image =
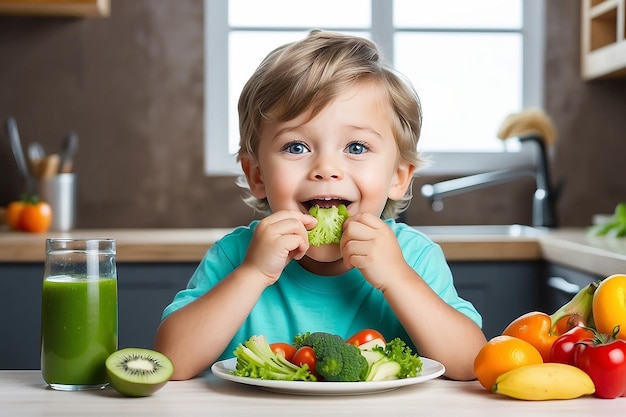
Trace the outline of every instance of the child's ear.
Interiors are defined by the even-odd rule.
[[[394,174],[389,192],[388,198],[396,201],[400,200],[405,194],[407,190],[411,183],[415,169],[415,166],[405,161],[400,160]]]
[[[247,155],[241,157],[241,165],[245,175],[251,194],[258,199],[262,199],[266,197],[266,192],[265,187],[259,165],[256,159],[253,156]]]

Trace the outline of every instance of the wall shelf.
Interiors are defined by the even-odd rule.
[[[105,17],[110,15],[110,0],[0,0],[0,14],[7,15],[53,16],[96,17]]]
[[[626,77],[626,41],[625,32],[626,10],[626,0],[582,0],[581,59],[581,73],[583,79],[588,80],[599,78],[617,78]]]

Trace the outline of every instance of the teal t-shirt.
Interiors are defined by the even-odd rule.
[[[338,276],[321,276],[310,273],[292,260],[286,267],[276,283],[266,288],[247,318],[218,360],[232,357],[236,347],[253,335],[265,335],[269,342],[291,342],[297,333],[324,331],[339,335],[346,338],[360,330],[370,328],[380,331],[388,341],[397,336],[405,341],[413,350],[417,350],[381,292],[370,285],[356,268]],[[444,301],[474,321],[477,325],[482,326],[482,318],[472,304],[458,296],[450,269],[439,246],[422,233],[407,225],[390,220],[385,221],[396,235],[408,263]],[[204,294],[242,263],[258,221],[254,221],[250,225],[238,228],[218,241],[207,252],[189,281],[187,288],[177,293],[172,303],[165,308],[162,319]]]

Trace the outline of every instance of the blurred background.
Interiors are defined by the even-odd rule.
[[[24,185],[12,155],[4,124],[10,115],[17,121],[23,146],[38,140],[48,152],[59,151],[66,135],[72,129],[81,138],[74,165],[78,181],[77,228],[180,228],[235,227],[259,216],[241,201],[242,190],[235,185],[235,174],[212,174],[207,171],[205,142],[207,94],[205,70],[215,64],[205,53],[205,34],[212,19],[205,19],[205,0],[111,0],[111,14],[103,17],[56,17],[0,15],[0,118],[4,126],[0,134],[0,207],[19,197]],[[626,154],[626,78],[584,80],[581,76],[581,2],[577,0],[553,0],[542,2],[545,24],[541,39],[542,105],[558,130],[558,140],[550,152],[552,181],[563,185],[555,207],[560,226],[588,226],[595,213],[611,213],[618,202],[626,200],[626,183],[620,170]],[[525,178],[447,198],[443,210],[436,213],[419,191],[422,184],[454,177],[458,172],[419,172],[413,188],[414,197],[404,220],[415,225],[466,224],[530,224],[534,179]],[[429,119],[429,102],[422,97],[425,125]],[[449,113],[449,124],[459,123],[453,110]],[[466,62],[459,60],[457,72],[461,73]]]

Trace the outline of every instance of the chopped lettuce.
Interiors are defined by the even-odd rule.
[[[422,362],[420,356],[412,351],[401,338],[395,338],[387,343],[381,342],[376,344],[360,346],[362,355],[366,357],[369,367],[365,380],[368,381],[379,381],[393,379],[402,379],[416,376],[422,372]]]

